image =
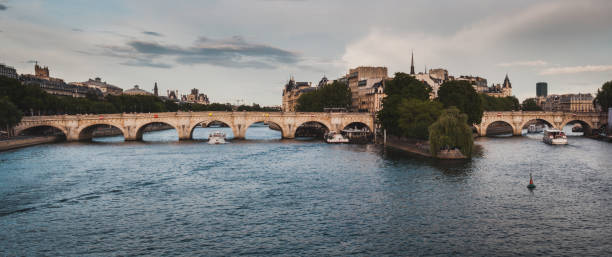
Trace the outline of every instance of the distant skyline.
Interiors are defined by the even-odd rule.
[[[612,79],[612,0],[535,0],[499,1],[490,0],[392,1],[247,0],[181,1],[142,1],[0,0],[0,63],[15,67],[20,74],[34,74],[33,61],[50,68],[51,76],[61,78],[68,82],[81,81],[96,77],[125,89],[138,85],[151,92],[156,81],[162,94],[174,89],[185,95],[193,87],[209,96],[212,102],[253,102],[265,105],[280,105],[282,87],[292,75],[296,80],[316,83],[325,75],[332,80],[344,75],[350,68],[360,66],[387,66],[390,74],[410,71],[410,52],[414,51],[416,71],[434,68],[445,68],[453,76],[472,75],[486,78],[489,84],[502,82],[507,73],[512,83],[514,93],[520,100],[535,96],[537,82],[548,82],[548,94],[577,93],[595,93],[603,83]]]

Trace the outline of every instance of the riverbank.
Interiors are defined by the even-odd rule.
[[[426,141],[410,139],[404,139],[390,136],[387,139],[385,146],[397,149],[403,151],[422,156],[430,158],[443,159],[452,160],[469,159],[461,153],[458,149],[447,150],[443,150],[439,151],[436,157],[431,154],[429,149],[430,147],[429,143]]]
[[[62,140],[63,136],[38,136],[36,137],[19,137],[3,140],[0,141],[0,152],[14,149],[26,147],[43,144],[56,142]]]

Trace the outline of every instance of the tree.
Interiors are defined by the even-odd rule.
[[[502,97],[498,97],[490,96],[486,94],[479,94],[480,96],[484,111],[516,111],[520,110],[520,106],[519,101],[516,97],[512,96]]]
[[[600,105],[603,111],[607,111],[611,106],[612,108],[612,81],[608,81],[602,85],[602,88],[598,90],[597,94],[594,100],[594,105]]]
[[[429,131],[430,151],[433,156],[437,156],[438,151],[441,149],[447,149],[458,148],[466,157],[471,158],[473,147],[473,141],[472,130],[467,124],[468,115],[459,112],[461,111],[454,106],[443,111],[438,120],[429,127]]]
[[[349,108],[351,104],[351,92],[349,87],[344,83],[335,81],[331,84],[325,85],[313,91],[302,94],[298,99],[298,102],[296,107],[297,111],[304,112],[323,112],[325,108]]]
[[[438,91],[438,100],[447,108],[454,106],[458,108],[463,113],[468,115],[467,124],[480,124],[484,111],[481,98],[471,84],[467,81],[447,81],[441,85]]]
[[[398,123],[402,131],[402,135],[411,138],[427,140],[429,136],[429,132],[428,130],[429,126],[437,120],[443,109],[442,104],[438,102],[426,101],[415,99],[403,99],[399,107],[399,113],[400,117]]]
[[[6,129],[10,134],[11,129],[21,121],[22,117],[22,112],[18,109],[16,105],[11,102],[8,97],[4,96],[5,97],[0,97],[0,128]]]
[[[537,102],[535,98],[528,98],[524,100],[522,104],[522,110],[525,111],[542,111],[542,109],[541,107],[537,105]]]
[[[431,87],[424,83],[405,73],[398,72],[393,79],[385,81],[384,91],[387,96],[383,100],[383,109],[377,113],[377,118],[382,128],[387,130],[387,132],[393,135],[402,135],[403,131],[399,126],[399,122],[401,114],[399,107],[403,100],[414,99],[422,101],[428,101],[429,96],[432,91]]]

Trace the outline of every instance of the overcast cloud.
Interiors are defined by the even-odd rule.
[[[487,78],[490,83],[501,83],[507,72],[513,84],[513,93],[521,99],[535,95],[535,82],[544,81],[549,82],[549,93],[593,92],[605,82],[612,79],[612,15],[612,1],[600,0],[571,1],[539,0],[496,1],[492,0],[388,1],[331,1],[245,0],[168,2],[159,0],[125,1],[116,0],[67,2],[61,1],[21,0],[17,1],[0,1],[0,26],[1,36],[0,62],[16,67],[20,73],[33,73],[32,59],[50,67],[52,75],[70,81],[81,81],[97,76],[126,89],[136,84],[150,91],[156,81],[163,91],[178,89],[182,94],[195,87],[208,94],[213,101],[222,102],[241,100],[269,105],[280,105],[282,84],[292,75],[298,80],[316,82],[324,75],[335,78],[345,74],[349,68],[364,65],[386,65],[391,73],[410,70],[410,52],[414,51],[417,71],[440,67],[448,69],[452,75],[477,75]]]

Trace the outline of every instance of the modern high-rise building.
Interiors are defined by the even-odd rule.
[[[536,96],[539,97],[547,97],[547,83],[545,82],[539,82],[537,83],[536,84]]]

